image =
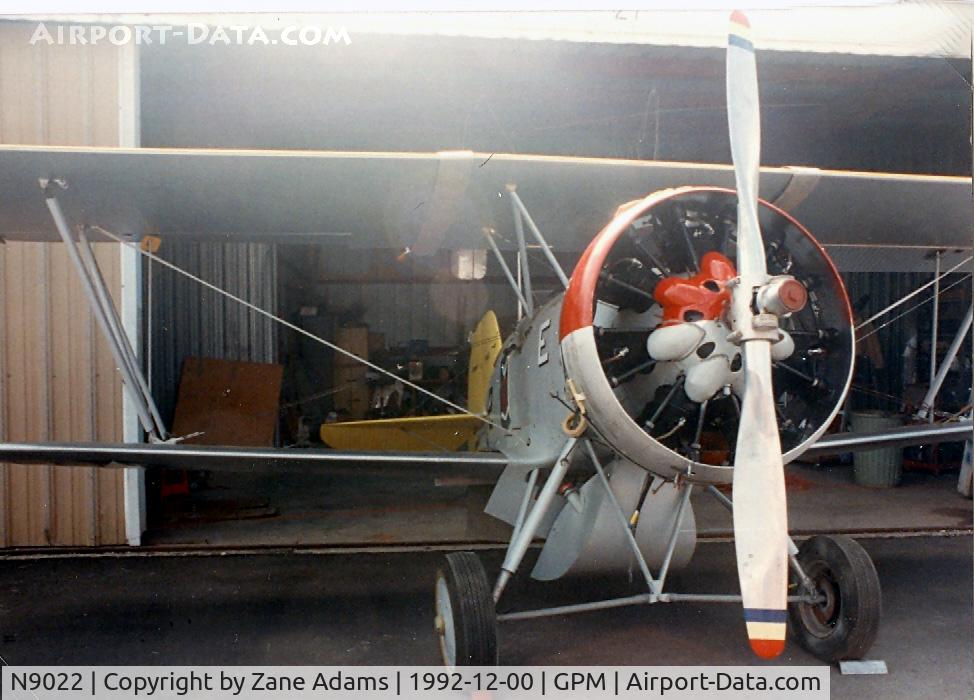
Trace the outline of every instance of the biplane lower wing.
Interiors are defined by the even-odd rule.
[[[497,478],[510,461],[497,452],[376,452],[318,449],[245,448],[168,444],[49,443],[0,443],[0,462],[119,468],[128,466],[163,467],[198,470],[257,473],[295,473],[337,476],[347,475],[420,476],[471,476],[479,478]]]
[[[451,451],[400,452],[380,452],[360,450],[245,448],[166,444],[28,443],[0,443],[0,462],[52,464],[119,468],[133,465],[234,472],[295,473],[339,476],[344,475],[465,476],[489,479],[498,478],[510,460],[499,452]],[[841,433],[824,437],[806,452],[805,458],[880,448],[972,440],[972,420],[950,423],[907,426],[880,433]]]
[[[828,455],[882,448],[895,448],[921,444],[936,444],[946,442],[970,441],[974,436],[971,419],[952,423],[910,425],[881,432],[867,433],[839,433],[828,435],[819,440],[802,455],[804,459],[813,459]]]

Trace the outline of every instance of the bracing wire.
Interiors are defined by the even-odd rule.
[[[972,260],[974,256],[969,256],[948,270],[886,307],[856,326],[854,330],[858,331],[879,318],[883,316],[920,293],[948,275],[954,272]],[[902,315],[897,317],[899,319]]]
[[[872,329],[868,332],[856,338],[856,342],[860,342],[869,337],[927,303],[933,300],[936,294],[934,294],[921,301],[884,323]],[[939,294],[942,296],[945,292],[970,278],[972,274],[968,273],[961,278],[942,288]],[[856,326],[856,330],[863,328],[865,322]]]
[[[484,416],[472,412],[427,389],[361,357],[246,300],[229,292],[154,254],[102,227],[97,225],[90,227],[116,242],[129,247],[142,255],[207,288],[283,326],[331,349],[435,400],[460,413],[473,417],[486,424],[499,429],[510,435],[509,431]]]

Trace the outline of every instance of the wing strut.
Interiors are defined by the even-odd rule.
[[[527,223],[530,230],[540,246],[542,251],[562,285],[567,289],[569,280],[564,270],[553,254],[551,247],[541,233],[530,214],[517,193],[515,185],[509,184],[507,189],[514,205],[515,228],[520,228],[521,219]]]
[[[916,415],[917,419],[933,421],[935,413],[933,408],[938,394],[949,372],[970,329],[974,320],[974,303],[968,309],[967,313],[937,371]]]
[[[55,193],[55,187],[67,187],[58,181],[41,179],[40,184],[43,189],[46,203],[58,232],[67,249],[68,256],[80,279],[91,310],[109,347],[126,389],[135,405],[141,424],[152,441],[163,441],[167,439],[168,433],[153,399],[133,348],[123,329],[116,309],[108,291],[99,267],[83,231],[79,231],[79,241],[76,242]]]

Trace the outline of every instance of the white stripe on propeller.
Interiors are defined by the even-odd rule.
[[[752,650],[762,658],[774,658],[784,649],[787,596],[787,517],[783,468],[772,384],[770,340],[752,339],[743,341],[744,389],[735,458],[733,485],[735,544],[746,626]],[[760,144],[760,119],[756,65],[749,24],[743,13],[736,11],[732,14],[727,53],[727,98],[730,141],[738,194],[738,270],[741,283],[734,288],[732,307],[735,330],[750,329],[752,321],[751,303],[754,289],[767,281],[766,259],[758,219],[758,187]]]

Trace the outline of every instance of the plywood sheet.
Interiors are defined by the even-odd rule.
[[[186,444],[200,444],[234,446],[273,446],[278,420],[279,400],[283,370],[282,365],[190,357],[184,361],[180,382],[172,433],[176,436],[183,436],[202,431],[200,436],[185,440]]]

